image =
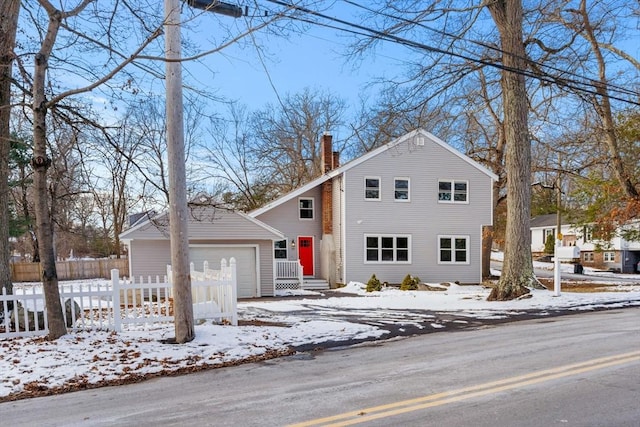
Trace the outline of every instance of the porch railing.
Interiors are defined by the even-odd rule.
[[[275,290],[292,289],[302,289],[303,281],[303,271],[302,266],[299,260],[292,261],[284,260],[276,260],[274,268],[275,276],[274,284],[275,286]]]

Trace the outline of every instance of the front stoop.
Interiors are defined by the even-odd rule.
[[[326,280],[322,279],[305,278],[303,281],[303,287],[302,285],[303,290],[319,291],[328,290],[330,289],[328,282]]]

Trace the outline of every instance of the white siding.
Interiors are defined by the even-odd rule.
[[[333,196],[332,194],[333,202],[332,206],[333,210],[333,235],[336,252],[335,262],[336,274],[335,276],[338,283],[344,283],[344,264],[343,241],[343,222],[344,218],[343,214],[344,200],[343,196],[344,192],[342,187],[343,183],[342,176],[339,176],[333,179]]]
[[[136,240],[129,243],[130,275],[137,278],[141,276],[145,277],[150,276],[154,277],[158,276],[163,277],[166,275],[167,265],[171,264],[170,247],[169,239],[161,241],[153,240]]]
[[[129,242],[130,249],[129,254],[131,275],[137,277],[158,276],[163,277],[166,273],[166,266],[171,263],[170,248],[169,240],[134,240]],[[228,251],[221,256],[227,258],[233,255],[234,247],[257,247],[259,266],[256,274],[259,281],[260,292],[259,296],[273,296],[274,285],[273,280],[273,250],[272,241],[266,240],[248,243],[244,241],[233,240],[229,241],[211,240],[192,240],[189,247],[205,245],[220,248],[224,252],[224,247],[229,247]],[[250,266],[239,264],[238,269],[255,269],[255,260]],[[201,264],[204,259],[194,259]],[[218,262],[214,260],[207,260],[211,263]],[[249,296],[258,296],[254,292]],[[200,269],[201,265],[196,266]]]
[[[286,237],[288,248],[288,260],[297,260],[298,256],[297,247],[292,249],[290,244],[292,240],[297,242],[297,236],[312,236],[314,244],[314,256],[315,262],[314,271],[317,272],[321,271],[319,263],[321,258],[319,248],[322,235],[321,212],[321,187],[318,186],[282,204],[271,209],[256,217],[259,220],[282,232]],[[314,202],[314,216],[313,220],[301,220],[299,217],[299,211],[298,202],[299,198],[313,198]]]
[[[257,246],[233,245],[208,245],[191,245],[189,249],[190,262],[194,263],[195,269],[201,271],[206,260],[209,264],[209,268],[215,270],[220,268],[220,263],[223,258],[229,261],[231,257],[235,258],[237,267],[236,271],[237,275],[237,294],[238,298],[250,298],[259,296],[259,275],[257,259]]]
[[[345,198],[345,239],[346,281],[357,281],[366,282],[374,272],[380,280],[398,284],[406,274],[417,275],[425,282],[456,281],[467,283],[478,283],[481,279],[481,225],[491,224],[491,177],[441,146],[427,139],[425,145],[418,146],[410,139],[346,171],[344,184]],[[411,264],[365,264],[364,239],[365,234],[380,235],[411,235]],[[464,265],[438,265],[437,235],[460,235],[469,236],[470,248],[469,254],[470,262]],[[438,203],[438,179],[468,181],[468,203]],[[367,201],[364,197],[364,176],[375,175],[381,177],[381,201]],[[398,202],[394,200],[394,181],[396,177],[410,178],[410,201]]]

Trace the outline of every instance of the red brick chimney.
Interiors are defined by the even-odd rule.
[[[322,135],[321,142],[321,168],[323,173],[326,173],[333,169],[333,160],[332,141],[332,137],[333,136],[326,132]]]
[[[332,192],[332,180],[330,179],[322,183],[322,225],[323,235],[330,235],[333,231]],[[322,135],[321,142],[322,158],[321,160],[323,173],[328,173],[337,166],[338,158],[338,152],[333,152],[332,143],[332,136],[326,132]]]

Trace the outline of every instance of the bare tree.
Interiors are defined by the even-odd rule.
[[[608,148],[611,161],[612,170],[625,196],[633,200],[640,201],[639,183],[633,181],[628,169],[623,162],[617,136],[610,90],[610,78],[607,71],[608,66],[603,52],[607,50],[613,51],[616,55],[629,62],[640,72],[640,63],[631,56],[616,48],[606,40],[598,39],[606,37],[613,37],[609,33],[616,30],[607,30],[611,23],[612,15],[616,16],[613,5],[601,5],[599,1],[595,2],[596,6],[587,4],[586,0],[581,0],[577,9],[573,8],[568,3],[565,10],[561,10],[553,17],[586,41],[597,70],[597,79],[595,79],[595,93],[588,97],[580,95],[588,99],[600,119],[603,138]],[[598,13],[599,9],[603,9],[594,23],[592,16]]]
[[[246,108],[231,104],[229,111],[229,118],[212,118],[208,131],[208,137],[203,140],[198,155],[208,166],[207,170],[210,178],[218,185],[214,193],[219,193],[217,198],[237,209],[248,211],[255,209],[275,198],[277,194],[269,180],[270,176],[266,174],[261,166],[261,160],[252,149],[254,141],[249,124],[248,114]]]
[[[325,132],[331,132],[343,124],[345,105],[343,100],[329,93],[306,88],[300,93],[286,95],[279,106],[269,105],[252,116],[253,130],[256,140],[254,157],[262,160],[260,164],[270,175],[269,181],[277,187],[280,194],[287,192],[302,185],[323,173],[320,166],[321,153],[320,144],[320,136]],[[341,151],[339,146],[336,151]]]
[[[57,272],[56,272],[53,230],[48,199],[48,187],[47,172],[52,163],[47,151],[47,111],[69,96],[89,91],[112,78],[129,63],[137,53],[125,59],[103,76],[84,88],[72,90],[47,98],[47,70],[60,28],[67,22],[81,13],[91,4],[93,0],[83,0],[75,7],[67,11],[60,10],[46,0],[39,0],[39,4],[47,14],[47,29],[35,58],[32,86],[32,107],[34,143],[32,165],[34,169],[35,201],[35,209],[44,291],[49,327],[49,339],[55,339],[67,333],[59,294]],[[148,38],[139,51],[158,35],[157,31]]]

